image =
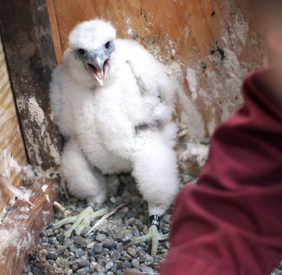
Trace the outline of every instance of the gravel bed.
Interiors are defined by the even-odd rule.
[[[70,238],[66,239],[63,234],[71,225],[66,225],[62,228],[54,230],[51,224],[41,232],[38,244],[30,249],[29,259],[29,263],[25,268],[23,275],[62,274],[72,274],[85,275],[90,274],[107,275],[124,274],[125,269],[135,269],[149,275],[157,274],[161,263],[164,259],[168,251],[169,245],[168,241],[159,242],[158,253],[155,258],[151,257],[150,252],[151,247],[150,242],[129,246],[127,243],[132,237],[144,235],[147,231],[148,217],[147,204],[142,198],[137,189],[133,179],[128,175],[122,175],[118,177],[114,176],[108,178],[108,198],[104,205],[111,210],[122,203],[128,204],[111,216],[93,232],[88,236],[85,235],[91,227],[86,228],[80,236],[72,235]],[[87,205],[86,201],[81,201],[74,198],[67,198],[63,196],[61,204],[74,215],[80,213]],[[168,232],[172,209],[172,206],[161,219],[161,230],[164,234]],[[282,275],[282,263],[270,274],[273,275]],[[61,212],[55,211],[55,222],[63,218]]]
[[[99,226],[93,233],[86,237],[86,233],[90,227],[83,231],[81,236],[72,235],[69,239],[66,239],[63,234],[71,225],[66,225],[62,228],[55,230],[51,224],[41,232],[38,245],[34,246],[30,252],[29,263],[22,274],[26,275],[55,274],[77,274],[81,275],[90,274],[106,275],[119,274],[123,274],[126,269],[132,268],[147,274],[157,274],[161,263],[167,254],[169,245],[168,241],[159,242],[158,253],[155,258],[151,257],[150,252],[151,246],[150,242],[129,246],[127,243],[132,237],[144,235],[148,229],[148,217],[147,204],[136,189],[136,185],[131,177],[126,175],[118,177],[110,177],[108,181],[109,196],[105,204],[110,210],[123,203],[129,203],[120,209]],[[82,201],[72,198],[63,198],[61,204],[74,215],[80,213],[87,205],[86,201]],[[170,208],[161,219],[161,232],[168,233],[171,214]],[[55,222],[63,217],[60,212],[55,212]]]
[[[272,275],[282,275],[282,261],[277,267],[271,274]]]

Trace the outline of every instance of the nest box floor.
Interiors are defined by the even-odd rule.
[[[59,229],[54,229],[51,223],[40,234],[38,244],[33,246],[29,252],[29,263],[25,268],[23,275],[64,274],[78,274],[82,275],[93,274],[105,275],[124,274],[132,274],[125,271],[129,270],[133,270],[139,274],[157,274],[161,263],[164,259],[169,249],[169,241],[159,242],[158,253],[154,259],[150,254],[150,243],[146,243],[138,245],[128,246],[126,242],[133,237],[145,234],[148,221],[147,203],[142,198],[137,189],[134,181],[129,175],[123,175],[118,177],[110,177],[108,180],[108,196],[104,206],[106,206],[111,210],[125,202],[126,205],[117,211],[98,227],[88,237],[86,234],[90,228],[89,226],[80,236],[73,235],[67,239],[64,236],[64,232],[71,226],[69,225]],[[81,201],[71,197],[69,198],[63,197],[61,203],[62,206],[73,215],[80,213],[87,205],[86,201]],[[161,231],[166,234],[169,230],[169,226],[171,217],[172,206],[161,219]],[[55,211],[55,222],[63,218],[63,211]],[[282,265],[281,265],[270,275],[282,275]]]

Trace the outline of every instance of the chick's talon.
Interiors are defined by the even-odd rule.
[[[159,217],[156,215],[154,215],[150,217],[150,221],[151,225],[147,234],[143,236],[133,238],[129,243],[129,245],[131,245],[145,242],[149,240],[153,241],[152,242],[151,253],[152,256],[156,256],[157,252],[158,245],[159,241],[167,240],[169,236],[168,234],[161,234],[158,229],[159,225]]]
[[[145,242],[149,240],[153,241],[152,242],[151,253],[152,256],[156,256],[157,252],[158,245],[159,241],[167,240],[168,238],[168,234],[163,234],[159,233],[158,229],[156,225],[151,225],[147,234],[143,236],[133,238],[130,242],[129,245],[131,245]]]
[[[74,230],[76,235],[80,235],[84,228],[90,225],[90,223],[99,217],[104,215],[109,211],[105,208],[103,208],[99,210],[95,211],[94,210],[92,206],[89,206],[82,210],[80,214],[76,215],[77,216],[68,217],[54,224],[54,228],[56,229],[61,227],[67,224],[73,223],[73,224],[70,229],[67,230],[64,234],[68,239],[71,235]]]

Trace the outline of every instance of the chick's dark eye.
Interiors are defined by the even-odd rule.
[[[85,54],[85,50],[83,49],[78,49],[77,51],[80,55],[84,55]]]
[[[111,44],[111,42],[109,41],[104,45],[106,49],[109,49]]]

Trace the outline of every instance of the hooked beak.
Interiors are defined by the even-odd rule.
[[[95,78],[100,85],[103,86],[104,82],[105,77],[106,78],[109,68],[109,58],[101,51],[95,51],[91,56],[91,63],[87,63],[86,65],[88,70]]]

